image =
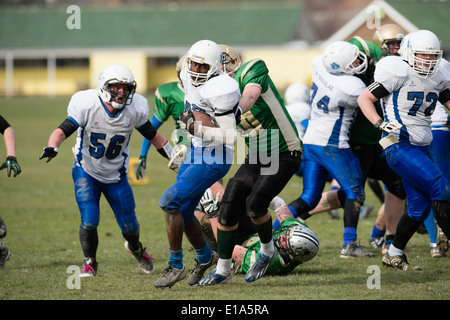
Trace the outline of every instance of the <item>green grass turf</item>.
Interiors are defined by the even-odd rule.
[[[61,146],[58,156],[49,163],[38,160],[51,132],[64,120],[69,97],[53,98],[0,98],[0,112],[15,128],[17,140],[17,157],[23,171],[17,178],[7,178],[5,170],[0,172],[0,215],[7,224],[8,236],[2,240],[12,252],[11,258],[0,272],[0,300],[235,300],[239,301],[284,300],[448,300],[450,296],[450,258],[432,259],[429,254],[428,235],[415,234],[408,245],[408,258],[411,264],[423,266],[422,272],[402,272],[381,267],[381,252],[368,247],[368,239],[380,204],[371,191],[367,189],[367,203],[376,207],[368,218],[359,220],[358,237],[360,244],[376,254],[376,258],[340,259],[339,254],[342,243],[343,220],[332,220],[326,212],[308,219],[308,225],[319,235],[320,247],[318,255],[311,261],[297,267],[294,272],[286,276],[267,276],[253,283],[245,283],[243,275],[236,275],[230,285],[201,288],[190,288],[184,280],[169,289],[157,289],[152,286],[168,263],[168,246],[164,216],[157,204],[162,194],[173,182],[175,174],[165,167],[165,161],[152,147],[146,173],[150,184],[133,187],[136,203],[136,211],[141,227],[141,241],[154,258],[155,271],[151,276],[140,272],[134,259],[123,247],[124,242],[111,210],[102,197],[98,255],[99,268],[97,278],[81,279],[80,288],[71,289],[67,284],[72,273],[67,273],[69,266],[80,266],[83,258],[78,238],[79,214],[74,197],[71,170],[73,159],[72,148],[76,136],[72,136]],[[302,190],[302,179],[294,176],[280,195],[288,202],[299,196]],[[184,261],[188,269],[193,268],[195,255],[185,237],[184,242]],[[136,130],[131,143],[132,157],[138,157],[142,138]],[[159,130],[169,139],[173,125],[170,120]],[[380,289],[369,289],[367,282],[374,284],[370,277],[378,274]],[[0,142],[0,159],[6,158],[4,144]],[[237,168],[235,164],[225,179],[225,183]],[[369,270],[375,265],[376,274]]]

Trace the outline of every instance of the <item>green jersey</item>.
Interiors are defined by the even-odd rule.
[[[282,152],[289,151],[301,150],[302,146],[296,127],[284,105],[284,101],[270,78],[268,69],[264,61],[259,59],[255,59],[247,62],[235,73],[234,78],[238,83],[240,88],[241,94],[247,85],[258,85],[261,89],[261,94],[252,108],[247,112],[241,115],[241,121],[238,125],[238,129],[245,138],[249,154],[263,154],[268,156],[278,154]]]
[[[155,103],[153,109],[153,115],[161,122],[165,122],[171,117],[173,118],[176,135],[177,139],[171,139],[177,144],[181,142],[181,141],[185,141],[187,146],[190,147],[190,142],[187,134],[182,131],[177,121],[179,117],[180,112],[184,112],[185,108],[184,103],[184,98],[185,94],[180,82],[172,82],[163,84],[158,87],[155,93]]]
[[[382,132],[378,129],[376,129],[364,115],[361,110],[358,110],[356,115],[355,120],[352,126],[350,136],[350,140],[358,143],[365,144],[378,144],[381,138]],[[355,37],[347,41],[357,46],[361,52],[365,53],[368,59],[373,58],[372,62],[368,66],[370,74],[373,75],[376,63],[382,58],[384,53],[383,50],[374,43],[370,42],[359,37]]]
[[[259,254],[260,250],[260,240],[257,233],[248,238],[242,245],[248,249],[245,254],[241,267],[237,273],[245,274],[256,260]],[[285,274],[290,272],[302,262],[292,261],[286,265],[281,261],[278,252],[276,256],[269,266],[266,272],[267,275],[276,275]],[[296,224],[307,226],[299,221],[300,220],[290,218],[292,219],[287,219],[281,222],[280,228],[286,226],[287,226]],[[273,239],[275,242],[275,235],[273,235]]]

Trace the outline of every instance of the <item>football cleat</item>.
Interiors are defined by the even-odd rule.
[[[232,279],[231,272],[230,275],[221,275],[216,273],[216,269],[213,269],[213,270],[210,274],[198,281],[199,282],[193,286],[195,287],[200,286],[204,286],[221,284],[225,284],[231,282]]]
[[[341,251],[340,258],[346,258],[367,257],[373,257],[376,255],[375,254],[368,252],[364,250],[359,246],[357,245],[356,241],[354,241],[347,245],[344,245]]]
[[[217,263],[218,259],[218,255],[215,251],[211,251],[211,258],[209,262],[205,264],[200,264],[198,260],[196,259],[195,258],[196,264],[194,267],[190,272],[190,274],[188,280],[188,284],[192,286],[196,284],[203,276],[206,270],[212,266],[213,265]]]
[[[4,267],[5,262],[8,261],[11,255],[10,251],[8,249],[4,244],[0,242],[0,269],[3,269]]]
[[[275,249],[274,252],[272,256],[271,257],[267,256],[260,252],[257,259],[247,272],[245,276],[245,280],[248,282],[252,282],[264,276],[270,264],[275,258],[277,252]]]
[[[164,271],[162,275],[153,285],[157,288],[171,287],[177,282],[183,280],[186,276],[186,269],[184,265],[182,269],[179,269],[175,268],[171,265],[170,261],[169,264]]]
[[[396,256],[390,256],[388,252],[383,256],[382,261],[382,263],[383,267],[387,267],[385,268],[391,267],[395,269],[406,271],[407,270],[422,270],[421,268],[416,266],[414,267],[410,266],[408,262],[405,254]]]
[[[98,264],[95,258],[90,258],[88,257],[83,259],[83,263],[82,270],[80,274],[80,277],[92,277],[96,276],[98,268]]]
[[[139,249],[135,251],[131,251],[128,246],[127,240],[124,244],[125,249],[131,253],[136,259],[138,263],[139,267],[143,272],[147,274],[151,274],[153,271],[153,257],[146,252],[146,248],[143,248],[141,243],[139,242],[140,247]]]

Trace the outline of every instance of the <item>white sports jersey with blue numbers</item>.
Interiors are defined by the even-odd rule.
[[[423,146],[428,145],[432,141],[431,122],[431,117],[437,105],[440,92],[449,86],[448,77],[446,80],[445,71],[439,67],[437,73],[431,78],[423,79],[417,76],[409,65],[399,57],[395,56],[389,56],[380,60],[377,64],[374,76],[375,82],[382,84],[390,94],[384,98],[382,105],[385,121],[390,121],[397,120],[404,127],[399,131],[392,131],[390,134],[394,135],[399,141],[407,142],[414,145]]]
[[[127,172],[129,159],[129,143],[133,130],[142,126],[148,121],[149,113],[149,109],[147,101],[144,97],[138,94],[134,94],[131,104],[127,105],[114,116],[110,114],[99,97],[95,89],[78,92],[72,96],[68,106],[68,118],[78,126],[78,134],[76,139],[76,143],[73,149],[75,156],[75,165],[81,166],[85,172],[97,180],[103,183],[114,183],[119,181],[122,174]]]
[[[210,78],[202,85],[197,87],[192,85],[190,75],[185,71],[187,70],[183,68],[180,74],[180,79],[182,80],[185,91],[185,109],[188,110],[203,112],[207,114],[213,119],[215,119],[215,115],[231,112],[233,112],[233,108],[238,105],[240,98],[240,92],[238,84],[235,80],[224,73],[221,70],[218,75]],[[201,137],[193,136],[192,138],[193,146],[197,147],[220,146],[222,143],[218,141],[210,141],[202,139]],[[228,129],[230,134],[236,135],[236,126],[234,125]],[[220,119],[217,119],[220,125]]]
[[[322,64],[322,56],[317,56],[312,62],[313,67],[311,93],[311,115],[307,130],[303,138],[303,143],[324,146],[335,146],[341,148],[349,148],[349,132],[355,116],[358,107],[357,102],[358,96],[364,91],[366,87],[362,80],[356,77],[347,75],[334,75],[329,73]]]

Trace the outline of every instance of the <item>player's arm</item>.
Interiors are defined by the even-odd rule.
[[[213,127],[198,125],[195,122],[194,125],[194,135],[199,136],[206,140],[211,141],[220,141],[222,144],[231,146],[235,144],[237,137],[235,133],[235,129],[236,125],[234,114],[228,114],[216,118],[219,127]],[[197,126],[199,128],[195,128]]]
[[[146,160],[149,149],[151,145],[151,143],[147,138],[143,137],[143,138],[141,146],[141,150],[139,160],[137,165],[135,175],[136,173],[136,178],[139,179],[144,176],[143,175],[143,170],[146,169]],[[154,114],[150,120],[151,124],[157,129],[161,126],[163,122],[161,122]]]
[[[439,102],[441,102],[449,111],[450,109],[450,88],[446,88],[445,90],[440,93],[439,98]]]
[[[149,120],[146,123],[137,129],[141,134],[153,144],[159,153],[165,158],[170,159],[173,153],[173,149],[171,145],[157,130],[151,123]]]
[[[7,176],[10,177],[11,175],[11,170],[14,171],[14,177],[21,173],[21,169],[17,161],[16,154],[16,143],[15,132],[13,128],[9,124],[1,115],[0,118],[0,131],[3,135],[7,156],[6,161],[0,166],[0,170],[7,168]]]
[[[63,142],[65,140],[74,132],[78,129],[78,124],[73,120],[69,118],[66,118],[61,125],[52,132],[50,136],[46,147],[45,147],[43,152],[39,159],[47,158],[47,163],[56,156],[58,152],[58,149]]]
[[[242,113],[244,113],[250,110],[256,102],[259,97],[260,97],[262,90],[260,86],[255,84],[247,84],[242,92],[242,96],[240,100],[239,105],[242,109]]]
[[[365,116],[375,127],[388,133],[392,131],[401,129],[402,125],[395,120],[387,122],[384,121],[377,112],[375,105],[376,100],[377,101],[390,93],[385,89],[383,85],[377,82],[374,82],[365,89],[362,94],[358,97],[357,102],[361,110]]]

